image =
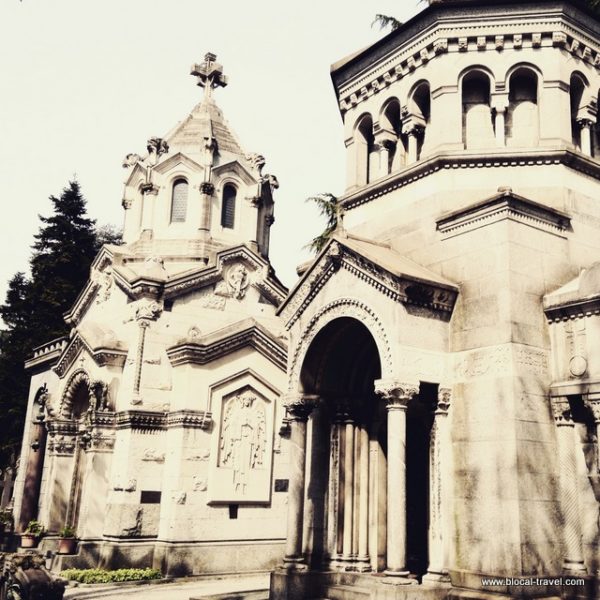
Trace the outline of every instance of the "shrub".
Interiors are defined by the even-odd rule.
[[[64,538],[75,538],[76,536],[76,532],[75,530],[72,526],[66,525],[59,531],[59,537]]]
[[[28,524],[26,529],[24,533],[33,535],[38,536],[42,535],[45,530],[43,524],[36,520],[31,520]]]
[[[154,580],[162,578],[162,574],[158,569],[146,568],[144,569],[121,569],[109,571],[102,569],[68,569],[61,572],[60,576],[66,579],[86,584],[119,582],[147,580]]]

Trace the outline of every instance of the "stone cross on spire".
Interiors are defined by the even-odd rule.
[[[204,61],[199,64],[194,64],[191,69],[191,75],[197,76],[197,85],[204,88],[204,100],[209,101],[212,96],[212,89],[219,87],[225,87],[228,83],[227,77],[223,73],[223,69],[222,65],[216,62],[216,55],[210,52],[205,54]]]

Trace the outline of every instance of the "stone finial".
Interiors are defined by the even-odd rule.
[[[205,100],[209,100],[212,95],[212,89],[219,87],[225,87],[228,83],[228,79],[223,73],[223,69],[222,65],[216,62],[217,55],[209,52],[205,54],[203,63],[191,65],[191,75],[197,77],[197,85],[204,88],[204,96]]]

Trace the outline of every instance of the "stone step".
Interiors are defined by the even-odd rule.
[[[336,585],[326,588],[327,597],[323,600],[368,600],[371,596],[371,590],[367,588],[361,587],[354,585]]]
[[[191,597],[190,600],[269,600],[269,589],[255,589],[253,590],[247,590],[225,593],[221,593],[208,595],[196,596]]]

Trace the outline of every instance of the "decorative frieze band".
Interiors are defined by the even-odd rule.
[[[168,413],[166,423],[167,428],[201,429],[205,430],[209,429],[212,423],[212,415],[210,412],[184,409],[184,410],[175,411]]]
[[[342,114],[358,105],[362,101],[385,89],[395,82],[423,67],[431,60],[442,54],[450,52],[481,52],[490,51],[501,52],[508,49],[520,50],[525,47],[540,48],[546,44],[563,49],[574,57],[600,69],[600,52],[583,41],[563,31],[545,32],[535,32],[475,35],[455,37],[439,37],[432,41],[428,41],[424,47],[415,46],[394,64],[388,65],[385,71],[366,81],[362,79],[346,86],[340,94],[339,107]]]
[[[143,431],[152,431],[165,430],[167,426],[167,413],[151,411],[135,410],[129,410],[116,413],[117,429],[129,429]]]

